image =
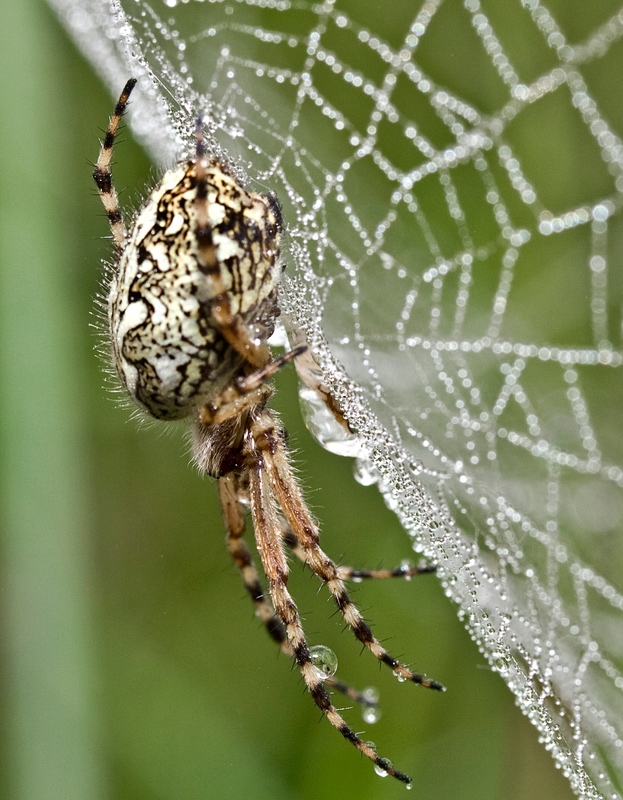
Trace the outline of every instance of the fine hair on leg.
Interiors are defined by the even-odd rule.
[[[287,639],[306,685],[315,703],[332,725],[364,755],[380,769],[405,783],[410,784],[410,778],[394,768],[388,760],[381,757],[349,727],[332,703],[324,684],[324,676],[313,663],[296,605],[287,588],[289,570],[283,547],[282,537],[274,500],[265,467],[265,459],[268,452],[255,437],[254,424],[257,420],[255,416],[251,419],[249,434],[245,442],[249,495],[257,545],[268,580],[274,607],[285,628]],[[265,433],[267,421],[271,419],[269,412],[261,411],[258,416],[262,423],[261,433]]]
[[[117,253],[120,254],[123,249],[126,238],[126,230],[121,214],[117,194],[113,184],[110,168],[113,147],[120,123],[127,107],[130,94],[137,83],[136,79],[130,79],[126,83],[118,101],[108,127],[93,174],[99,193],[107,215]]]
[[[325,583],[346,623],[360,642],[375,655],[377,659],[388,666],[400,677],[428,688],[444,691],[442,684],[415,673],[392,656],[388,652],[375,637],[355,605],[350,599],[336,565],[320,548],[318,528],[303,499],[302,494],[289,462],[282,436],[275,429],[273,418],[269,411],[263,410],[256,415],[253,422],[254,435],[257,441],[264,440],[262,451],[268,479],[282,510],[305,554],[305,561],[321,581]]]

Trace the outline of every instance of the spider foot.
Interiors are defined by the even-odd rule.
[[[344,738],[351,742],[362,754],[373,762],[377,774],[382,777],[389,775],[410,787],[411,783],[411,778],[404,773],[394,768],[390,760],[378,755],[372,743],[363,741],[353,730],[349,728],[335,709],[331,708],[331,710],[325,712],[330,722],[337,728]]]

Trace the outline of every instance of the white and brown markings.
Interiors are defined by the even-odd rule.
[[[110,223],[117,258],[108,289],[108,321],[111,355],[117,374],[130,397],[148,414],[160,420],[188,419],[190,426],[193,457],[200,469],[217,478],[230,551],[257,613],[273,639],[297,664],[313,700],[336,729],[381,770],[409,785],[410,778],[381,757],[348,726],[331,700],[327,685],[362,703],[371,702],[333,677],[327,678],[313,662],[296,605],[287,587],[289,568],[284,545],[309,566],[331,594],[345,622],[364,647],[402,679],[441,691],[444,686],[412,671],[389,654],[374,635],[347,593],[345,582],[352,578],[406,577],[434,570],[430,567],[367,571],[337,566],[320,547],[318,525],[306,505],[293,472],[285,443],[285,430],[266,404],[273,392],[269,379],[278,369],[306,351],[303,345],[274,360],[267,344],[279,312],[281,210],[275,197],[246,191],[225,164],[206,157],[201,120],[197,124],[195,157],[166,172],[126,230],[111,177],[110,162],[116,134],[136,80],[129,80],[112,115],[93,175]],[[243,536],[245,529],[244,505],[250,507],[256,545],[270,588],[266,595]],[[326,389],[315,384],[307,371],[300,370],[311,386],[326,395]]]

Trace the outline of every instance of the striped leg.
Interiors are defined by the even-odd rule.
[[[336,567],[338,575],[341,580],[352,580],[356,581],[366,579],[404,578],[409,581],[412,577],[424,574],[428,574],[436,572],[436,565],[425,565],[421,567],[413,567],[408,565],[404,565],[390,569],[384,569],[368,570],[341,565]]]
[[[278,519],[264,464],[267,451],[257,449],[254,441],[247,440],[245,449],[248,462],[249,495],[257,545],[270,586],[270,591],[274,606],[285,628],[288,641],[307,687],[316,705],[338,731],[379,768],[402,782],[409,784],[410,778],[394,768],[387,759],[381,757],[350,728],[332,704],[330,697],[324,686],[324,677],[313,664],[296,605],[287,588],[288,566],[283,550]],[[265,419],[263,413],[259,419]]]
[[[337,567],[320,547],[318,528],[306,506],[299,487],[291,468],[282,438],[270,413],[264,410],[254,418],[254,436],[261,449],[269,482],[284,513],[304,552],[305,560],[319,579],[326,584],[336,603],[340,612],[358,640],[375,655],[377,659],[390,667],[399,677],[428,688],[444,691],[442,684],[413,672],[388,653],[376,638],[356,607],[349,597]]]
[[[262,622],[270,636],[288,657],[294,658],[294,652],[287,639],[284,626],[275,612],[269,597],[265,593],[247,547],[242,539],[245,529],[245,520],[240,502],[241,494],[236,476],[231,473],[219,479],[219,492],[222,509],[227,529],[227,546],[233,560],[240,572],[245,586],[254,605],[256,614]],[[332,676],[325,678],[324,682],[358,704],[369,707],[377,705],[377,701],[359,692]]]
[[[209,404],[202,406],[199,411],[199,418],[202,424],[209,425],[217,424],[238,415],[254,406],[264,406],[274,391],[273,386],[264,382],[305,350],[297,347],[264,366],[251,372],[244,377],[239,378],[225,389]]]
[[[203,119],[198,117],[196,127],[196,155],[195,168],[197,185],[196,202],[197,219],[195,233],[199,248],[200,259],[211,284],[211,312],[223,336],[232,347],[243,356],[246,362],[258,368],[266,367],[271,358],[270,351],[266,344],[255,342],[246,325],[232,312],[229,298],[223,280],[212,236],[212,227],[208,213],[208,196],[207,167],[203,129]]]
[[[436,569],[436,565],[427,565],[416,567],[405,564],[395,568],[368,570],[342,565],[336,565],[338,576],[341,580],[385,579],[390,578],[402,578],[408,581],[413,577],[418,575],[434,573]],[[289,524],[286,520],[282,520],[282,531],[283,539],[295,556],[304,563],[308,563],[305,551]]]
[[[120,123],[127,106],[130,95],[136,83],[136,79],[129,79],[126,84],[118,101],[108,127],[93,174],[101,199],[106,211],[117,253],[120,254],[125,243],[126,233],[119,206],[118,197],[112,182],[112,176],[110,170],[110,164],[113,147]]]
[[[244,585],[255,607],[256,614],[264,625],[270,636],[288,656],[293,657],[293,651],[287,642],[283,626],[275,613],[271,603],[266,597],[257,572],[248,549],[242,538],[245,530],[245,521],[243,511],[239,501],[239,492],[237,484],[237,479],[233,472],[221,478],[218,483],[220,499],[227,530],[227,544],[228,550],[242,577]]]

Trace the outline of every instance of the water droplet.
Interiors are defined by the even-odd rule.
[[[387,777],[389,773],[386,769],[375,763],[374,768],[377,775],[381,777]],[[387,759],[383,759],[389,768],[394,767],[391,761]]]
[[[507,658],[504,653],[498,652],[492,654],[493,663],[494,669],[501,674],[505,674],[509,668],[509,662]]]
[[[336,673],[338,665],[338,660],[336,654],[329,648],[323,645],[317,645],[310,648],[310,654],[311,660],[314,666],[319,672],[323,679],[331,677]]]
[[[381,715],[380,709],[376,706],[362,706],[362,717],[365,723],[370,724],[375,724],[380,719]]]
[[[289,341],[285,327],[279,322],[277,322],[274,329],[273,333],[268,341],[269,346],[274,347],[278,347],[289,348]]]
[[[407,573],[414,568],[414,563],[407,559],[401,560],[400,566],[401,570],[405,573]],[[412,575],[409,574],[405,574],[404,579],[409,582],[412,578]]]
[[[325,404],[320,393],[302,384],[299,390],[299,396],[303,418],[306,426],[314,438],[328,451],[338,455],[353,457],[361,455],[362,447],[359,438],[347,430],[334,416]]]
[[[375,686],[370,686],[366,687],[362,690],[362,694],[365,699],[372,703],[377,703],[379,699],[379,693]]]
[[[378,472],[370,462],[361,458],[358,458],[355,464],[353,471],[355,479],[358,483],[364,486],[370,486],[375,484],[379,481],[379,476]]]
[[[380,719],[381,713],[380,709],[378,705],[379,695],[378,690],[374,687],[366,687],[362,692],[363,701],[368,701],[369,705],[364,702],[362,706],[362,716],[364,721],[368,724],[374,724]]]

